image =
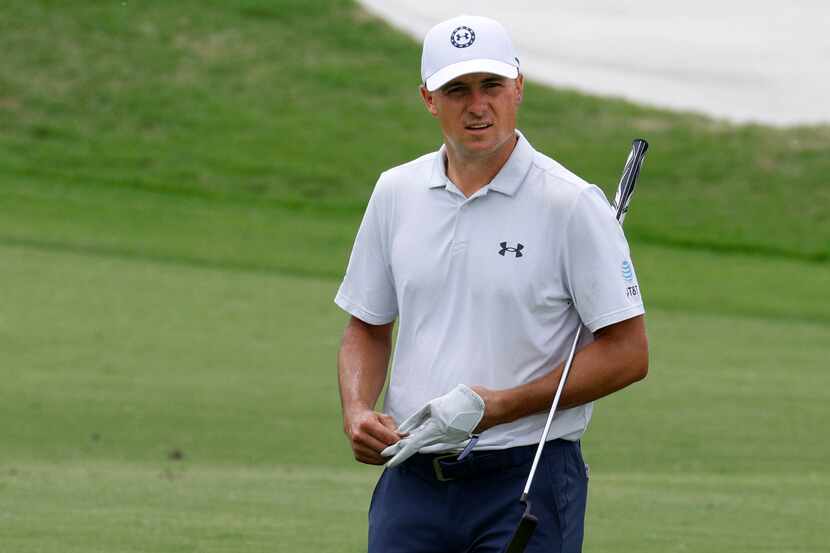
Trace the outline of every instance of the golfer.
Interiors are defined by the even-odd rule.
[[[444,139],[439,150],[384,172],[377,182],[357,234],[346,273],[334,301],[351,316],[344,333],[338,361],[344,429],[358,462],[386,465],[373,494],[369,512],[369,553],[457,553],[498,552],[506,545],[522,514],[521,493],[576,329],[584,324],[583,336],[529,496],[539,523],[527,552],[579,552],[582,546],[588,475],[579,442],[591,418],[592,402],[645,377],[648,368],[648,350],[640,291],[626,240],[602,191],[536,150],[515,126],[524,91],[519,59],[502,24],[484,17],[462,16],[438,24],[427,33],[423,44],[420,93],[427,111],[438,121]],[[391,375],[382,411],[374,410],[387,377],[395,320],[398,324]]]

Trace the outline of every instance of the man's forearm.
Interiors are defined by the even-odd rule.
[[[356,410],[373,409],[385,382],[391,349],[391,334],[392,324],[376,326],[364,323],[358,319],[352,318],[346,328],[338,356],[338,368],[341,403],[344,414]]]
[[[363,463],[378,465],[386,461],[379,453],[401,438],[395,431],[397,425],[391,417],[373,410],[384,385],[391,349],[392,323],[385,325],[370,325],[352,316],[346,328],[338,356],[339,385],[343,415],[343,429],[349,441],[356,460]]]
[[[562,409],[578,406],[601,398],[645,377],[648,369],[648,348],[643,318],[639,316],[598,331],[596,340],[577,353],[558,406]],[[489,390],[473,386],[485,400],[487,407],[484,419],[478,429],[480,431],[496,425],[511,422],[520,418],[549,410],[563,371],[563,363],[547,374],[533,381],[518,387],[502,390]]]

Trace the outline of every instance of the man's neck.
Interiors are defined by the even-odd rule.
[[[456,151],[448,144],[446,150],[447,160],[446,175],[467,198],[491,182],[508,160],[518,141],[518,135],[513,139],[508,141],[491,154],[482,156],[465,156]]]

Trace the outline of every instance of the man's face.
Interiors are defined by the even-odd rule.
[[[520,74],[516,80],[486,73],[476,73],[461,76],[452,80],[434,92],[429,92],[422,86],[421,93],[427,108],[440,122],[447,146],[460,155],[466,157],[484,157],[494,154],[514,137],[518,107],[522,100],[523,78]]]

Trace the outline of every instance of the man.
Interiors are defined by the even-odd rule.
[[[382,173],[369,202],[336,303],[350,314],[338,360],[344,428],[358,462],[387,465],[372,498],[369,520],[369,552],[446,553],[500,551],[509,540],[522,511],[518,502],[573,335],[581,323],[587,327],[561,401],[530,497],[540,521],[527,552],[581,551],[588,472],[578,443],[591,417],[591,402],[645,377],[648,358],[642,306],[624,236],[602,192],[535,150],[515,127],[524,88],[519,61],[502,25],[483,17],[461,16],[438,24],[427,34],[423,45],[421,94],[426,108],[440,123],[444,144],[440,150]],[[399,322],[393,370],[382,413],[374,410],[386,378],[394,320]],[[473,432],[481,435],[471,452],[462,450]]]

